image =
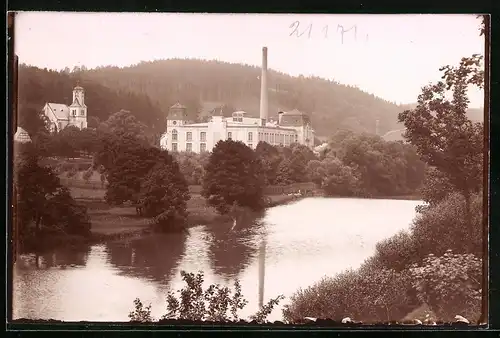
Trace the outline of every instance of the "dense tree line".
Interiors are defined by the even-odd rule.
[[[483,177],[482,173],[484,150],[482,123],[473,122],[467,116],[468,106],[467,89],[469,85],[483,86],[482,55],[463,58],[458,67],[444,66],[442,80],[424,87],[416,106],[399,114],[399,119],[406,128],[404,135],[413,148],[408,148],[410,157],[418,156],[428,164],[421,190],[426,206],[418,208],[419,212],[408,231],[404,231],[377,244],[375,255],[367,260],[360,269],[343,273],[331,278],[327,278],[308,288],[297,292],[284,312],[286,320],[293,321],[304,316],[336,318],[347,315],[366,321],[398,320],[423,303],[431,310],[418,319],[428,323],[435,321],[452,322],[457,314],[463,316],[473,323],[486,322],[487,313],[482,312],[481,302],[486,286],[482,258],[484,254],[483,231]],[[358,152],[360,142],[353,142],[354,147],[342,147],[336,151],[344,160],[344,164],[355,163],[360,153],[369,159],[374,150],[368,149]],[[384,165],[386,161],[378,155],[378,162]],[[388,149],[396,150],[395,145],[389,145]],[[365,167],[378,170],[377,165]],[[392,165],[398,167],[398,161],[393,161]]]
[[[89,127],[95,127],[113,113],[122,109],[129,110],[147,127],[153,138],[164,131],[168,108],[176,102],[180,102],[187,106],[188,117],[192,120],[206,120],[215,106],[223,105],[223,115],[241,109],[258,116],[260,95],[259,67],[211,61],[174,59],[140,63],[129,67],[101,67],[91,70],[76,67],[72,70],[56,71],[21,65],[19,71],[19,124],[32,135],[40,127],[33,118],[47,102],[71,104],[71,90],[78,83],[85,88],[89,115]],[[379,119],[379,134],[402,127],[397,121],[397,114],[410,106],[399,106],[366,93],[356,88],[316,77],[294,77],[270,70],[269,83],[270,115],[275,118],[279,110],[299,109],[311,115],[313,126],[319,136],[327,136],[338,130],[346,129],[358,132],[375,133],[376,120]],[[471,113],[480,120],[483,113],[477,110]]]
[[[328,195],[361,196],[390,196],[414,194],[421,185],[425,175],[426,169],[425,163],[421,160],[413,146],[399,142],[386,142],[380,137],[368,134],[357,134],[350,131],[339,131],[331,137],[327,148],[322,151],[319,159],[309,162],[308,167],[309,176],[316,183],[323,188]]]
[[[261,70],[257,67],[211,61],[189,60],[165,60],[144,63],[124,68],[114,67],[103,67],[91,70],[81,69],[54,71],[25,65],[21,65],[19,71],[19,124],[31,134],[36,128],[30,118],[40,110],[46,102],[71,103],[71,91],[78,81],[85,89],[89,115],[90,126],[94,127],[100,121],[106,120],[110,114],[123,109],[131,110],[140,121],[156,131],[164,127],[164,120],[171,105],[178,101],[187,106],[189,118],[195,120],[206,103],[217,102],[226,106],[225,111],[243,109],[254,115],[258,113],[259,108],[260,82],[257,78]],[[290,110],[295,108],[312,114],[313,127],[317,129],[318,135],[326,135],[339,128],[346,128],[356,131],[375,132],[375,119],[380,119],[380,133],[397,128],[396,116],[401,109],[396,105],[363,92],[359,89],[319,78],[292,77],[288,75],[270,71],[270,113],[276,115],[279,110]]]

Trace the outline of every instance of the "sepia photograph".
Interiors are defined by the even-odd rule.
[[[58,12],[11,12],[11,150],[11,214],[9,228],[11,322],[33,323],[39,320],[170,324],[181,321],[255,324],[352,326],[387,325],[418,327],[452,325],[475,326],[488,324],[488,262],[489,16],[480,14],[229,14]]]

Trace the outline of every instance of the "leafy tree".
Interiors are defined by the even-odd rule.
[[[80,129],[74,126],[68,126],[59,132],[55,135],[56,141],[56,152],[61,156],[68,157],[72,158],[77,156],[81,147],[81,133]]]
[[[171,155],[166,155],[164,161],[155,165],[145,177],[141,184],[141,195],[140,199],[145,216],[154,217],[155,223],[161,230],[165,231],[181,229],[187,218],[187,202],[190,197],[187,183],[180,171],[178,165],[174,160]]]
[[[445,174],[451,185],[465,197],[466,219],[470,221],[471,195],[480,190],[482,181],[483,135],[483,123],[472,123],[467,117],[468,100],[467,89],[469,85],[475,85],[482,88],[484,73],[481,69],[482,56],[474,55],[469,58],[463,58],[458,67],[447,66],[440,69],[444,72],[443,81],[422,88],[422,93],[418,98],[418,103],[416,108],[412,110],[407,110],[399,114],[398,120],[406,126],[405,138],[416,147],[419,155],[429,164]],[[450,89],[453,95],[451,100],[447,99],[447,94]]]
[[[16,213],[19,219],[21,238],[36,237],[41,234],[42,230],[55,229],[67,234],[89,235],[90,223],[85,208],[77,205],[66,188],[62,187],[56,174],[49,167],[42,167],[38,164],[39,158],[33,145],[21,146],[16,155],[14,170],[15,175],[14,182],[16,189]],[[31,230],[34,224],[34,231]]]
[[[352,196],[358,194],[360,183],[360,177],[352,168],[341,163],[341,161],[337,159],[328,159],[323,162],[325,175],[323,178],[321,186],[327,195],[334,196]]]
[[[423,261],[422,265],[414,265],[409,269],[413,282],[414,287],[418,290],[418,297],[424,303],[428,304],[436,315],[444,321],[449,322],[455,321],[455,315],[461,315],[473,322],[478,321],[481,314],[481,304],[482,266],[481,259],[471,254],[454,254],[452,250],[448,250],[445,254],[439,257],[431,254]]]
[[[264,183],[261,173],[261,164],[254,151],[243,143],[230,140],[225,141],[220,141],[216,144],[205,168],[205,174],[202,187],[202,196],[207,200],[208,204],[216,208],[219,213],[223,214],[227,213],[232,205],[236,203],[240,206],[257,210],[262,208],[263,204],[263,187]]]
[[[118,112],[113,114],[105,121],[100,124],[99,128],[104,131],[112,133],[119,137],[127,137],[129,136],[134,137],[140,140],[147,141],[147,137],[146,132],[147,127],[142,123],[138,121],[134,114],[127,110],[122,109]]]
[[[55,193],[47,198],[46,207],[42,220],[44,226],[50,227],[54,227],[65,234],[81,235],[86,236],[90,236],[91,223],[85,206],[79,205],[76,202],[72,197],[68,188],[60,186]]]
[[[256,155],[260,160],[262,165],[264,176],[265,184],[272,185],[276,183],[278,167],[282,159],[281,155],[277,148],[264,141],[260,141],[257,145],[255,151]]]
[[[454,192],[453,186],[449,181],[445,173],[433,167],[429,167],[426,172],[424,181],[420,191],[422,195],[423,200],[431,206],[433,206],[445,199],[449,195]]]
[[[148,172],[158,163],[169,162],[168,153],[156,148],[145,145],[130,135],[119,138],[109,140],[105,143],[103,149],[97,154],[98,158],[95,164],[101,164],[104,168],[104,172],[108,183],[105,197],[107,202],[111,204],[121,204],[127,201],[137,202],[141,188],[141,182]]]
[[[85,152],[88,156],[98,151],[99,147],[99,136],[98,132],[94,129],[90,128],[85,128],[80,131],[79,135],[78,146],[79,150]]]
[[[307,175],[309,179],[310,180],[320,187],[322,186],[323,179],[325,176],[325,172],[323,162],[319,160],[313,160],[308,163],[308,164],[306,168]]]
[[[294,172],[292,168],[292,163],[290,159],[286,158],[284,158],[279,164],[277,170],[275,182],[280,185],[288,185],[294,183]]]

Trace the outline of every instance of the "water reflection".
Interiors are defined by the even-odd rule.
[[[81,246],[77,248],[61,248],[53,250],[52,252],[44,253],[24,254],[20,255],[18,265],[17,263],[17,268],[22,270],[43,269],[57,268],[62,269],[86,266],[89,255],[91,251],[91,246]]]
[[[168,284],[175,270],[185,251],[187,235],[186,233],[176,233],[174,234],[156,234],[144,238],[108,243],[106,247],[109,262],[119,270],[122,274],[132,277],[141,277],[156,281],[164,285]]]
[[[250,303],[241,311],[241,317],[246,318],[257,311],[260,302],[265,302],[281,294],[288,297],[299,288],[310,286],[325,275],[332,276],[348,268],[355,268],[373,253],[377,242],[409,226],[415,214],[415,207],[420,201],[363,200],[349,199],[324,199],[310,198],[289,205],[271,208],[263,215],[243,215],[232,230],[233,223],[193,227],[185,234],[156,235],[140,239],[97,245],[81,250],[59,250],[43,255],[23,255],[16,265],[13,284],[14,318],[51,318],[63,320],[116,321],[127,321],[134,299],[138,297],[146,304],[152,304],[153,315],[157,318],[165,313],[167,289],[177,290],[185,286],[179,274],[180,270],[191,272],[203,271],[205,276],[204,288],[213,283],[218,283],[232,287],[235,277],[241,281],[243,295]],[[280,306],[270,315],[269,320],[281,320]]]
[[[211,266],[215,274],[226,280],[233,280],[238,277],[241,273],[253,260],[257,256],[259,243],[264,230],[262,220],[263,214],[253,213],[247,213],[239,216],[236,221],[236,224],[229,222],[206,228],[206,231],[210,239],[208,247]]]

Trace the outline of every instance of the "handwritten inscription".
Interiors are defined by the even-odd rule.
[[[289,36],[299,38],[305,36],[309,39],[315,35],[327,39],[329,38],[329,25],[325,25],[320,27],[313,28],[313,24],[311,23],[302,27],[300,21],[294,21],[289,27],[291,30]],[[344,36],[349,37],[355,41],[358,41],[358,28],[356,24],[350,27],[345,27],[342,25],[338,24],[335,33],[340,37],[340,41],[343,45],[344,41]],[[365,43],[368,42],[369,35],[365,33],[364,39]],[[346,35],[346,33],[350,33]]]

